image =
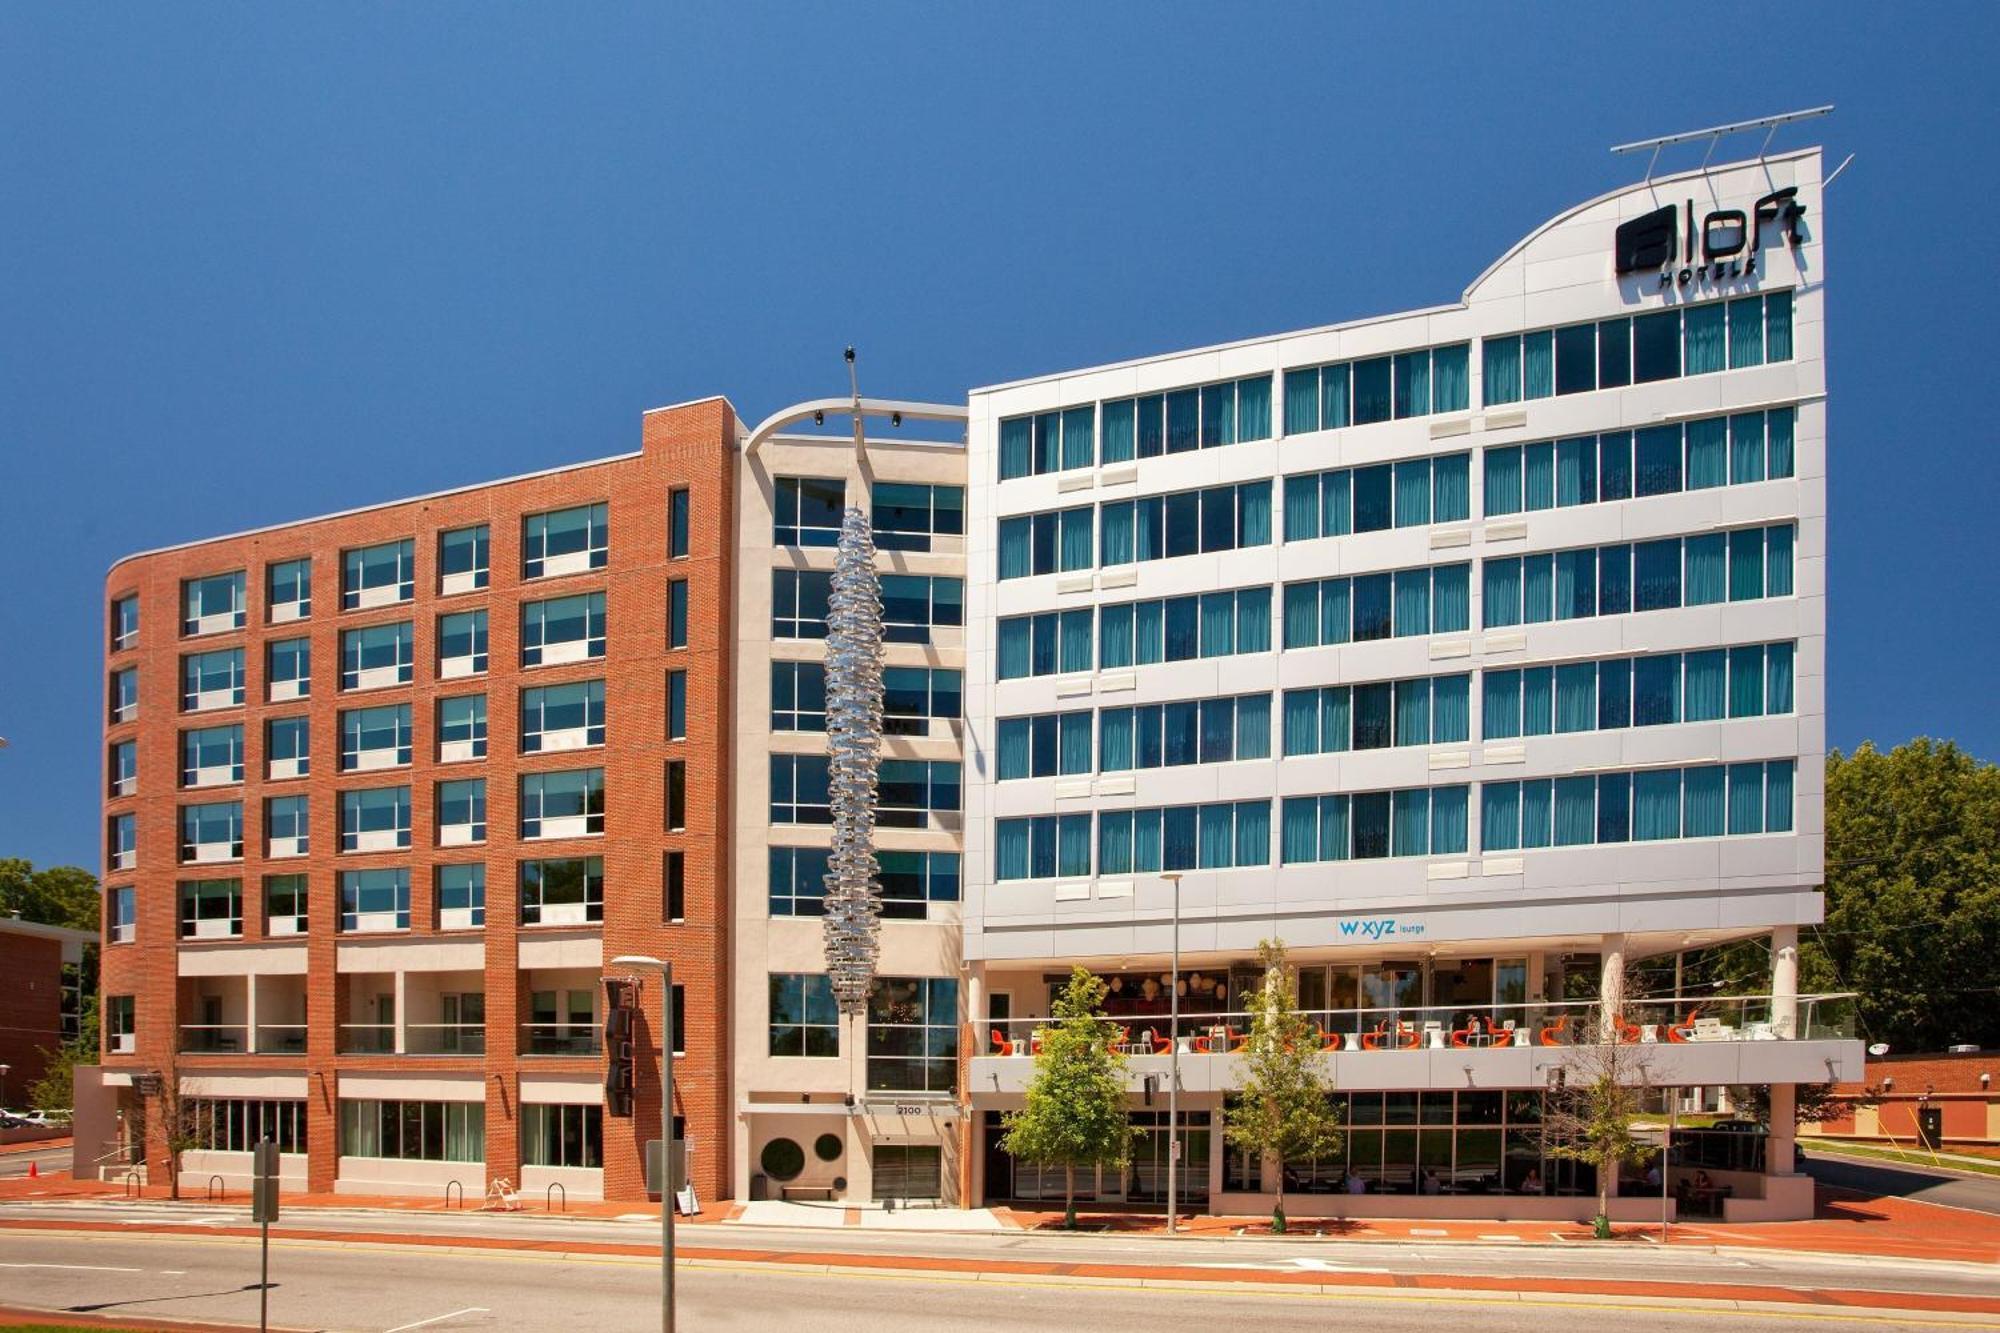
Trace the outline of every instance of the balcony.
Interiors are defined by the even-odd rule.
[[[248,1051],[250,1030],[242,1024],[182,1024],[180,1030],[180,1049],[183,1053],[206,1054],[236,1054]]]
[[[603,1050],[601,1033],[595,1024],[581,1025],[570,1023],[529,1023],[523,1025],[521,1052],[528,1055],[575,1056],[595,1056]]]

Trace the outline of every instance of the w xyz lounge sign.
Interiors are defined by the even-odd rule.
[[[1797,227],[1807,208],[1796,201],[1797,187],[1786,187],[1761,197],[1748,215],[1742,209],[1720,209],[1705,214],[1697,226],[1694,201],[1689,199],[1684,206],[1668,205],[1620,225],[1615,232],[1614,255],[1617,276],[1658,269],[1660,287],[1685,286],[1698,281],[1720,281],[1756,275],[1758,257],[1767,228],[1778,227],[1785,243],[1795,248],[1802,243]]]

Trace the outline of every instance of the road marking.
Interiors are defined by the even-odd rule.
[[[87,1271],[129,1273],[143,1273],[143,1268],[127,1267],[50,1263],[18,1262],[0,1263],[0,1268],[13,1269],[45,1269],[75,1271]]]
[[[1409,1235],[1414,1236],[1429,1236],[1436,1237],[1447,1236],[1451,1233],[1445,1229],[1417,1228],[1409,1228]]]
[[[404,1333],[404,1331],[442,1322],[465,1314],[490,1312],[487,1307],[468,1307],[448,1313],[399,1326],[386,1331],[386,1333]]]
[[[1515,1234],[1499,1234],[1480,1234],[1475,1237],[1480,1241],[1497,1242],[1519,1242],[1524,1238]]]

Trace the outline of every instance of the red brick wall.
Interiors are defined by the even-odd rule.
[[[25,1106],[28,1085],[42,1076],[46,1065],[41,1052],[61,1045],[61,941],[0,931],[0,1039],[0,1063],[11,1067],[0,1086],[0,1106]]]
[[[343,1068],[478,1069],[486,1076],[488,1173],[519,1178],[519,1028],[526,1000],[518,969],[517,860],[566,855],[603,856],[605,872],[604,956],[643,951],[674,958],[691,1002],[681,1101],[703,1150],[696,1180],[706,1198],[720,1197],[728,1179],[725,908],[730,650],[729,599],[735,421],[727,402],[715,398],[646,415],[640,455],[126,560],[107,576],[106,603],[134,592],[141,598],[138,645],[109,655],[108,669],[139,666],[139,718],[106,728],[106,741],[138,739],[138,792],[106,801],[106,814],[137,814],[138,870],[106,872],[105,885],[137,888],[137,941],[104,948],[103,993],[137,996],[138,1053],[105,1057],[108,1067],[158,1071],[174,1060],[179,880],[241,875],[245,940],[261,939],[263,876],[304,872],[309,877],[308,990],[309,1175],[313,1189],[330,1188],[336,1166],[337,1080]],[[485,1061],[337,1056],[334,1031],[346,1005],[335,971],[340,870],[409,866],[412,939],[435,935],[434,867],[483,859],[487,869],[487,921],[484,940],[489,1044]],[[178,867],[179,733],[184,726],[245,725],[245,783],[186,797],[190,801],[243,799],[245,862],[222,868]],[[606,830],[601,838],[518,843],[518,778],[525,772],[604,767]],[[605,681],[607,742],[602,749],[526,757],[517,752],[520,689],[600,678]],[[521,603],[589,591],[606,592],[607,653],[602,660],[524,670],[518,665]],[[520,550],[524,515],[598,501],[609,502],[609,562],[605,569],[523,583]],[[341,776],[337,714],[345,708],[410,702],[414,732],[412,767]],[[349,613],[339,610],[342,551],[407,536],[416,540],[415,602]],[[411,849],[392,853],[338,854],[338,793],[344,789],[409,784],[413,805]],[[339,691],[340,635],[349,628],[412,620],[416,652],[411,685],[343,694]],[[187,716],[178,711],[182,652],[245,646],[245,707]],[[246,569],[245,629],[185,641],[179,634],[182,579]],[[437,781],[486,777],[488,838],[481,848],[438,848],[432,811]],[[487,695],[489,757],[482,763],[437,762],[436,700],[480,691]],[[483,606],[489,613],[489,671],[481,677],[437,679],[437,617]],[[438,541],[443,531],[484,522],[490,526],[489,587],[447,597],[439,593]],[[263,860],[263,799],[303,792],[311,798],[311,856]],[[306,555],[313,559],[313,615],[302,623],[267,625],[266,565]],[[263,726],[270,717],[309,716],[312,773],[304,780],[266,781]],[[266,644],[302,635],[312,641],[310,700],[265,703]],[[639,1178],[631,1123],[606,1117],[606,1183],[611,1197],[637,1197]],[[668,847],[687,852],[687,924],[663,923],[662,861]],[[664,830],[664,771],[669,756],[689,763],[689,822],[684,834]],[[676,666],[689,671],[688,741],[665,740],[665,672]],[[691,551],[684,561],[667,558],[668,492],[679,487],[691,491]],[[690,581],[689,648],[666,648],[667,582]],[[181,1068],[296,1069],[297,1057],[182,1056]],[[642,1067],[640,1122],[657,1123],[657,1081]],[[531,1069],[576,1069],[574,1060],[530,1059]],[[647,1086],[653,1086],[652,1122],[643,1121]]]

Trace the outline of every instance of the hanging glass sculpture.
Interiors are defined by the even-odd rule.
[[[824,950],[831,986],[842,1014],[862,1013],[878,962],[880,907],[879,870],[873,845],[883,710],[881,593],[871,532],[862,509],[850,506],[844,511],[831,582],[826,647],[826,694],[832,839],[823,915]]]

